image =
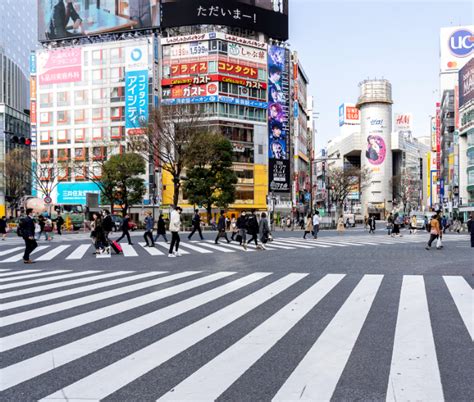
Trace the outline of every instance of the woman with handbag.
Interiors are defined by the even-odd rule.
[[[438,214],[434,214],[431,219],[430,224],[431,228],[430,229],[430,238],[426,247],[425,246],[426,251],[431,249],[432,242],[436,240],[436,248],[439,249],[442,247],[440,235],[441,231],[441,227],[438,218]]]
[[[269,241],[270,231],[269,225],[266,213],[264,211],[261,215],[261,218],[259,224],[259,231],[260,239],[262,244],[260,245],[261,249],[266,250],[265,244]]]
[[[53,234],[53,224],[51,220],[50,218],[46,219],[44,228],[45,238],[48,241],[52,240]]]

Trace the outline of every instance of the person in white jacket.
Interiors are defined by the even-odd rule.
[[[181,225],[181,214],[182,210],[180,207],[176,206],[172,212],[171,212],[169,228],[172,236],[169,251],[168,257],[180,257],[181,255],[178,250],[179,249],[180,239],[179,232]],[[173,248],[175,250],[173,253]]]

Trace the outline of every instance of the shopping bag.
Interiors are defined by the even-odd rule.
[[[436,248],[439,249],[443,247],[442,242],[442,241],[441,237],[438,237],[436,244]]]

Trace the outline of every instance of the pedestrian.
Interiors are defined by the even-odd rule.
[[[64,224],[64,220],[59,212],[56,219],[56,225],[57,233],[58,235],[62,235],[62,232],[61,232],[63,224]]]
[[[393,229],[391,235],[392,237],[399,236],[400,236],[400,224],[401,218],[399,214],[397,213],[395,213],[393,220]]]
[[[146,243],[145,247],[155,247],[153,236],[154,220],[150,211],[148,211],[144,214],[146,214],[145,221],[144,219],[145,227],[144,239]],[[150,245],[148,240],[148,239],[150,240]]]
[[[106,247],[109,247],[110,241],[109,239],[110,231],[111,233],[114,227],[114,223],[111,216],[109,211],[104,209],[103,214],[102,227],[104,232],[104,236],[106,243]]]
[[[320,216],[319,211],[316,210],[314,215],[313,216],[312,221],[313,219],[313,238],[317,240],[318,236],[320,225]]]
[[[226,222],[225,211],[221,210],[219,219],[218,220],[217,229],[218,231],[217,236],[215,240],[215,244],[218,244],[220,237],[224,237],[226,239],[227,243],[231,243],[227,236],[226,229]]]
[[[440,227],[439,233],[439,237],[437,241],[437,248],[443,248],[442,237],[443,239],[443,232],[444,234],[442,223],[443,215],[441,210],[438,210],[437,213],[437,219],[439,223],[439,229]]]
[[[441,218],[441,224],[442,232],[445,233],[446,233],[446,229],[447,229],[449,225],[448,226],[448,221],[446,216],[444,214]]]
[[[267,217],[267,215],[264,211],[261,215],[261,218],[259,224],[259,233],[261,244],[262,242],[261,247],[263,250],[266,250],[265,244],[268,242],[270,234],[270,229]]]
[[[392,230],[393,230],[393,226],[394,222],[393,215],[394,214],[390,213],[387,219],[387,231],[389,236],[391,236]]]
[[[23,262],[26,264],[31,264],[35,262],[30,259],[30,255],[38,245],[35,239],[35,225],[32,216],[34,210],[30,208],[26,210],[26,217],[20,220],[19,226],[20,234],[23,239],[25,243],[25,251],[23,257]]]
[[[348,217],[346,220],[346,228],[349,228],[350,226],[350,220]]]
[[[374,215],[372,215],[369,219],[369,234],[372,233],[372,234],[375,233],[376,227],[376,219]]]
[[[251,236],[249,241],[247,242],[250,243],[254,240],[256,247],[258,247],[258,238],[259,226],[257,218],[255,214],[255,210],[252,210],[250,215],[248,216],[247,221],[247,231],[250,236]]]
[[[181,215],[182,209],[179,207],[177,205],[171,213],[170,222],[170,229],[172,237],[168,257],[181,257],[181,252],[180,254],[179,249],[180,239],[179,232],[181,225]],[[173,248],[175,250],[173,253]]]
[[[246,212],[242,211],[236,223],[238,231],[238,240],[240,245],[246,250],[247,250],[246,234],[247,232],[247,221]]]
[[[40,239],[43,234],[45,234],[45,239],[47,240],[46,234],[44,230],[45,226],[45,217],[42,215],[41,214],[38,218],[38,223],[40,227],[40,233],[39,235]]]
[[[430,237],[427,245],[425,248],[426,250],[430,250],[432,245],[433,241],[437,240],[436,248],[439,249],[441,248],[441,243],[438,243],[442,240],[440,238],[441,230],[441,226],[438,218],[438,213],[434,214],[436,215],[433,215],[431,220],[429,224],[430,228]]]
[[[154,240],[154,242],[157,242],[159,237],[162,236],[167,244],[168,242],[166,235],[166,223],[164,219],[163,214],[160,213],[157,225],[157,234]]]
[[[40,240],[41,232],[41,228],[39,224],[38,218],[36,218],[34,219],[35,229],[35,240],[38,241]]]
[[[303,239],[306,239],[306,236],[311,233],[313,232],[313,228],[314,228],[313,224],[313,220],[311,214],[309,214],[306,221],[304,235],[303,234]]]
[[[122,231],[122,235],[117,239],[117,242],[119,242],[125,237],[127,237],[128,243],[129,245],[133,245],[133,243],[132,243],[129,231],[129,226],[130,218],[128,214],[125,214],[124,218],[122,222],[122,228],[121,226]]]
[[[235,241],[235,237],[238,233],[238,231],[236,223],[237,221],[234,214],[233,213],[231,220],[231,229],[232,233],[231,237],[231,241]]]
[[[337,223],[337,230],[338,234],[343,234],[345,230],[345,226],[343,216],[344,215],[340,215],[340,216]]]
[[[291,229],[292,231],[292,227],[291,218],[289,215],[286,220],[286,225],[289,230]]]
[[[5,216],[3,216],[0,220],[0,235],[1,235],[3,242],[6,238],[7,234],[7,221]]]
[[[201,218],[199,214],[199,210],[197,209],[196,208],[195,213],[192,219],[192,224],[193,228],[191,232],[188,237],[188,240],[191,240],[192,237],[197,230],[201,240],[204,240],[204,238],[202,234],[201,223]]]
[[[51,241],[53,237],[53,223],[51,219],[47,218],[45,221],[44,231],[45,235],[45,240],[47,241]]]
[[[474,246],[474,213],[471,213],[469,218],[467,222],[468,233],[470,233],[470,237],[471,247],[472,249]]]
[[[95,244],[96,254],[101,254],[105,252],[110,253],[110,249],[106,243],[105,233],[101,216],[98,214],[94,214],[94,222],[95,240]]]
[[[365,216],[364,219],[364,229],[367,230],[368,226],[369,220],[368,216]]]
[[[415,215],[413,215],[410,221],[410,234],[416,234],[417,232],[417,219]]]

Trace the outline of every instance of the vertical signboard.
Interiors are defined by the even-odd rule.
[[[438,179],[439,179],[441,170],[441,105],[438,101],[436,104],[436,167]],[[437,191],[437,193],[441,195],[441,184],[438,180]]]
[[[131,46],[126,49],[125,86],[125,121],[126,135],[132,135],[144,133],[143,125],[148,119],[149,96],[148,49],[147,45]]]
[[[37,61],[36,52],[31,52],[29,61],[30,73],[30,113],[31,133],[30,137],[32,142],[31,143],[31,149],[32,151],[36,150],[37,146],[37,84]]]
[[[431,125],[431,150],[432,152],[436,152],[436,117],[431,117],[430,121]]]
[[[269,192],[289,193],[291,189],[290,184],[289,132],[289,54],[287,50],[278,46],[270,46],[268,56],[268,84],[269,104],[268,109],[269,151]]]

